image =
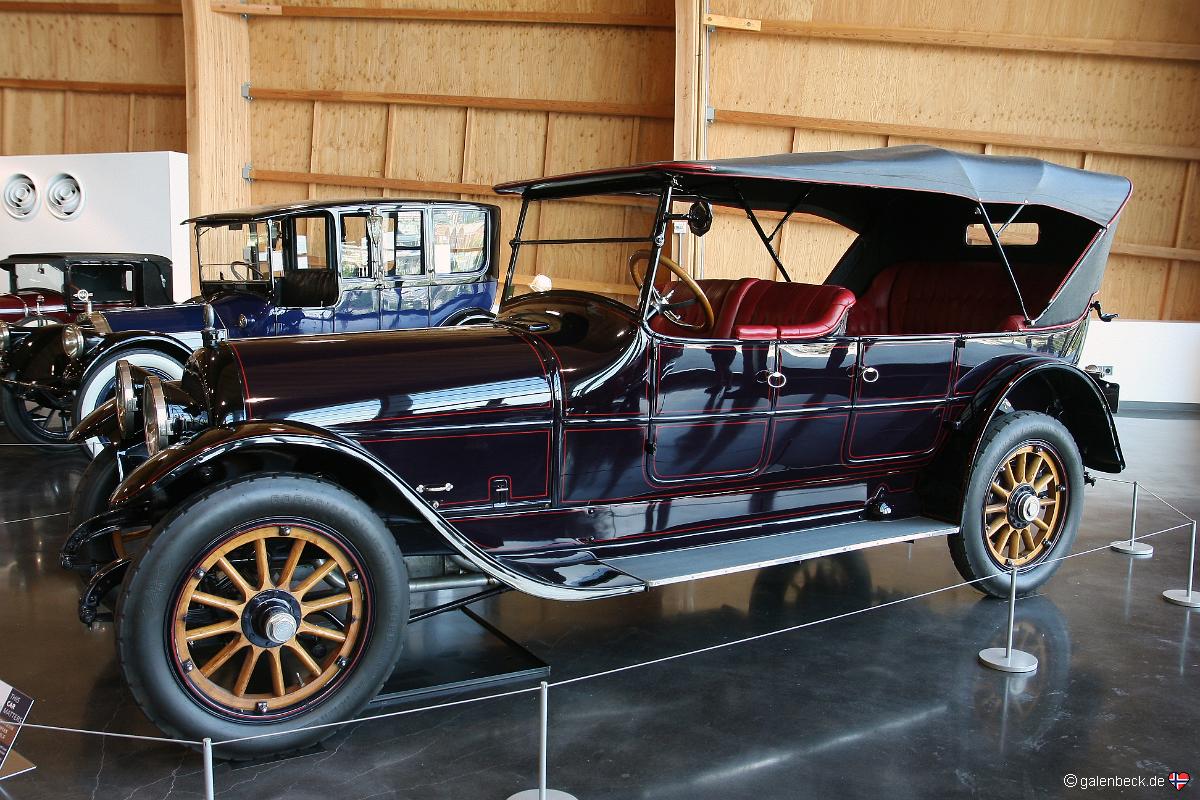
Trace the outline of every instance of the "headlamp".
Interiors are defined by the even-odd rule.
[[[70,324],[63,327],[61,339],[64,352],[68,357],[73,359],[78,357],[83,354],[84,346],[84,337],[81,330],[78,325]]]
[[[118,429],[122,440],[126,439],[133,431],[136,419],[136,396],[129,361],[121,360],[116,364],[115,391]]]
[[[161,381],[157,376],[149,376],[146,380],[142,397],[145,439],[149,455],[153,456],[167,447],[169,443],[169,423],[168,410]]]

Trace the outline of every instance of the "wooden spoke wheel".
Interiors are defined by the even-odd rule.
[[[1011,452],[994,473],[985,497],[983,512],[983,529],[990,555],[999,565],[1007,565],[1010,561],[1021,567],[1035,562],[1047,553],[1060,532],[1064,517],[1062,510],[1066,501],[1067,484],[1064,479],[1065,471],[1060,457],[1046,444],[1027,443]]]
[[[355,557],[343,542],[314,525],[297,521],[259,525],[224,539],[204,553],[176,594],[170,643],[182,682],[207,705],[236,718],[277,719],[300,711],[335,687],[362,649],[369,602]]]

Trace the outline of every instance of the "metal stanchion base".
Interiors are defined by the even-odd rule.
[[[993,648],[987,648],[979,652],[979,659],[983,665],[996,670],[1012,673],[1020,673],[1031,672],[1037,669],[1038,661],[1033,655],[1017,649],[1013,649],[1010,654],[1003,646]]]
[[[1141,542],[1125,540],[1111,542],[1110,547],[1112,550],[1137,557],[1148,557],[1152,555],[1154,551],[1153,547],[1147,544]]]
[[[541,794],[538,789],[532,789],[519,792],[509,797],[508,800],[540,800]],[[546,800],[578,800],[572,795],[558,790],[548,789],[545,794]]]
[[[1178,605],[1191,608],[1200,608],[1200,592],[1195,591],[1189,592],[1183,589],[1163,591],[1163,596],[1166,601]]]

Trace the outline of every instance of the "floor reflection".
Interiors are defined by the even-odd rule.
[[[1067,562],[1043,594],[1018,604],[1015,645],[1039,658],[1038,671],[1019,677],[986,670],[975,661],[978,650],[1005,643],[1006,605],[963,588],[857,613],[959,581],[942,541],[931,540],[670,587],[645,594],[583,604],[543,602],[513,593],[480,605],[480,612],[553,666],[552,679],[570,678],[842,615],[839,619],[730,648],[555,689],[551,701],[551,783],[584,798],[762,798],[889,797],[1067,797],[1063,773],[1151,775],[1192,768],[1196,711],[1181,701],[1200,690],[1200,649],[1191,633],[1191,612],[1163,603],[1158,593],[1186,581],[1187,532],[1155,539],[1156,557],[1140,562],[1105,552]],[[536,771],[536,697],[522,696],[357,725],[327,741],[324,754],[243,769],[217,768],[221,798],[501,798],[530,785]],[[64,516],[0,525],[0,677],[36,697],[35,722],[155,735],[120,681],[109,625],[87,631],[74,620],[78,581],[56,565]],[[25,732],[18,748],[40,768],[0,788],[0,799],[196,797],[200,788],[198,755],[171,746]],[[1132,473],[1191,513],[1200,512],[1200,494],[1193,483],[1200,452],[1200,421],[1122,418],[1121,428]],[[47,458],[0,446],[0,521],[62,512],[86,463],[71,453]],[[1091,490],[1077,549],[1096,547],[1128,532],[1128,491],[1103,484]],[[1170,515],[1143,503],[1139,530],[1174,524]]]

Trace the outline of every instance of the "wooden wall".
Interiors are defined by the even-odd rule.
[[[183,19],[178,8],[149,2],[113,3],[26,3],[19,0],[0,1],[0,155],[165,150],[185,151]]]
[[[1200,6],[1193,0],[997,0],[993,2],[830,0],[712,0],[710,12],[723,16],[710,38],[709,101],[716,119],[707,129],[707,155],[713,158],[774,152],[872,147],[924,142],[979,153],[1031,155],[1067,165],[1120,173],[1134,180],[1134,195],[1123,216],[1102,293],[1105,306],[1129,318],[1200,320]],[[793,277],[821,278],[850,238],[832,225],[790,224],[783,246],[785,263],[794,264]],[[725,217],[706,243],[705,273],[712,278],[744,270],[744,248],[756,242],[726,231],[741,221]],[[755,255],[754,268],[767,276],[774,272],[768,259]]]
[[[520,203],[491,195],[490,186],[505,180],[670,157],[672,149],[673,37],[670,2],[654,0],[524,0],[517,12],[493,13],[512,4],[494,0],[422,2],[421,9],[440,11],[444,19],[280,16],[253,16],[249,22],[253,183],[254,202],[357,195],[418,196],[487,200],[502,205],[505,241],[509,240]],[[580,286],[595,284],[622,292],[622,272],[605,264],[555,270]],[[525,235],[537,235],[543,220],[531,213]],[[625,210],[603,209],[623,229]],[[476,19],[460,16],[465,8],[494,18]],[[324,13],[348,13],[349,0]]]

